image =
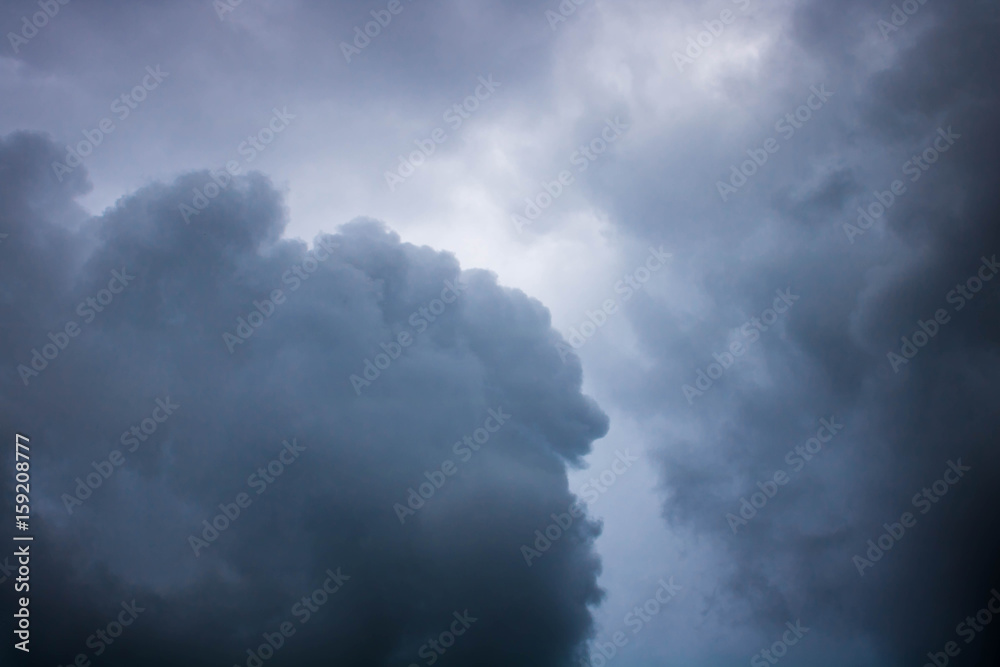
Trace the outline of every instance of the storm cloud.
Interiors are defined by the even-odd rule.
[[[994,665],[1000,652],[990,599],[1000,587],[997,553],[998,177],[997,0],[690,1],[372,2],[339,6],[284,2],[66,3],[32,30],[38,0],[0,7],[0,272],[3,432],[32,437],[32,656],[42,664],[67,664],[83,652],[97,664],[245,664],[271,637],[271,664],[698,666]],[[135,619],[98,657],[88,638],[111,622]],[[12,562],[0,559],[0,589],[13,610]],[[6,517],[15,511],[13,487],[4,482]]]
[[[48,171],[56,147],[39,135],[16,134],[0,145],[6,256],[2,265],[4,326],[4,427],[31,438],[35,531],[31,618],[50,638],[31,648],[37,662],[68,664],[80,653],[104,664],[240,664],[287,620],[298,630],[279,650],[281,660],[298,664],[407,664],[424,661],[428,641],[455,625],[454,613],[476,619],[446,651],[456,664],[566,664],[592,627],[587,604],[599,601],[594,522],[577,521],[539,563],[526,567],[519,548],[556,508],[572,503],[565,474],[608,429],[607,417],[580,390],[582,370],[559,359],[547,310],[521,292],[500,287],[488,271],[462,270],[453,255],[404,243],[381,223],[359,219],[308,244],[280,238],[286,219],[281,197],[260,174],[237,178],[188,226],[177,208],[209,174],[196,173],[128,195],[98,218],[84,218],[72,203],[86,181],[57,187]],[[121,601],[145,609],[112,645],[88,636],[116,620]],[[312,614],[299,601],[331,582],[328,570],[343,577],[340,589]],[[385,369],[358,392],[350,376],[372,377],[366,359]],[[480,446],[483,420],[494,433]],[[3,591],[8,604],[15,598],[10,580]],[[393,342],[408,332],[408,346]]]

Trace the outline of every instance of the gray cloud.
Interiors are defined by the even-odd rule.
[[[606,416],[580,392],[581,368],[560,361],[546,308],[522,293],[498,286],[493,274],[461,269],[453,255],[407,244],[379,222],[358,220],[313,243],[339,246],[296,288],[285,272],[306,259],[306,244],[279,238],[285,222],[282,200],[263,176],[240,177],[188,226],[176,208],[208,174],[196,173],[131,194],[97,218],[82,221],[71,200],[85,188],[84,178],[59,186],[46,171],[56,147],[32,134],[4,138],[0,151],[6,239],[2,252],[4,329],[4,429],[31,437],[34,488],[32,610],[38,628],[32,658],[68,664],[80,652],[96,658],[87,636],[115,619],[120,602],[134,600],[146,610],[100,658],[101,664],[233,664],[288,619],[299,629],[280,651],[280,660],[301,664],[410,664],[426,640],[448,629],[454,611],[478,618],[443,658],[455,664],[566,664],[592,627],[587,605],[599,601],[593,523],[578,523],[537,567],[525,567],[518,547],[548,515],[572,501],[565,474],[609,428]],[[416,515],[401,526],[392,507],[444,458],[455,458],[452,445],[498,407],[513,417]],[[347,379],[408,324],[406,316],[439,296],[444,282],[462,280],[468,289],[359,397]],[[231,355],[222,336],[276,288],[286,297]],[[350,578],[305,626],[292,616],[293,605],[340,568]],[[26,386],[18,372],[70,319],[82,329]],[[250,499],[237,518],[195,556],[190,540],[243,491]],[[117,449],[126,461],[79,506],[64,498]],[[166,396],[178,406],[132,453],[127,447],[129,427],[142,423]],[[128,284],[88,320],[76,306],[107,287],[112,270],[124,273]],[[247,479],[293,440],[304,449],[267,484]]]
[[[723,138],[695,118],[667,141],[618,168],[614,212],[639,239],[669,239],[678,262],[687,262],[688,289],[704,296],[712,305],[688,315],[652,298],[630,314],[654,367],[639,377],[607,378],[636,405],[637,414],[661,414],[669,425],[649,432],[659,441],[664,516],[670,526],[706,537],[720,560],[729,563],[722,599],[704,582],[710,612],[724,623],[756,627],[763,641],[787,620],[802,617],[823,640],[795,648],[797,659],[813,664],[871,664],[914,664],[955,637],[955,624],[982,607],[997,579],[996,558],[1000,545],[987,527],[996,523],[995,393],[998,287],[992,282],[960,312],[946,296],[1000,249],[996,220],[997,89],[986,64],[996,59],[996,3],[923,6],[892,46],[883,47],[876,24],[893,9],[850,3],[832,6],[803,3],[792,11],[788,34],[780,36],[765,70],[783,85],[780,94],[746,102],[763,123]],[[821,111],[730,202],[710,201],[712,186],[744,152],[773,134],[766,120],[794,110],[809,85],[826,80],[836,97]],[[797,306],[690,407],[680,390],[730,345],[731,330],[769,305],[774,290],[789,285],[802,296]],[[909,509],[918,524],[862,578],[851,559]],[[897,178],[909,187],[871,231],[850,244],[842,228]],[[784,459],[785,453],[814,435],[821,417],[837,416],[848,426],[798,475]],[[790,473],[790,483],[734,536],[725,518],[779,469]],[[953,317],[897,376],[886,357],[941,307]],[[924,517],[910,500],[959,458],[974,470]],[[933,143],[939,127],[952,128],[963,136],[913,183],[901,167]],[[990,664],[997,647],[994,633],[963,649],[962,664]],[[628,175],[649,170],[640,160],[656,160],[669,172],[658,191]],[[860,53],[892,52],[883,68],[861,60]],[[666,226],[647,212],[672,210]],[[799,54],[798,64],[777,62],[793,51]]]
[[[947,295],[997,252],[997,1],[926,2],[897,32],[880,33],[895,3],[714,3],[587,2],[553,32],[543,14],[558,3],[410,3],[348,64],[338,46],[387,2],[331,7],[247,0],[220,21],[209,3],[70,3],[18,54],[0,59],[1,125],[50,133],[8,135],[0,164],[0,261],[8,430],[33,428],[40,445],[38,523],[49,537],[44,573],[66,614],[39,618],[60,639],[52,658],[66,662],[124,600],[142,596],[149,606],[119,646],[121,659],[232,659],[286,617],[294,601],[321,584],[327,567],[357,573],[317,616],[328,634],[306,625],[275,658],[298,664],[324,652],[350,663],[419,664],[418,647],[466,607],[479,619],[442,661],[562,663],[588,634],[601,554],[609,602],[596,610],[598,636],[622,625],[616,607],[648,598],[647,582],[675,574],[685,593],[617,658],[618,664],[744,665],[798,617],[812,630],[787,658],[806,664],[914,664],[955,637],[955,624],[982,607],[996,581],[996,289],[993,282],[959,312]],[[567,365],[559,357],[546,308],[483,271],[460,270],[456,257],[407,244],[372,220],[358,220],[312,242],[341,244],[295,292],[282,278],[314,251],[282,234],[318,231],[331,210],[384,216],[403,234],[478,260],[544,301],[565,332],[619,280],[610,269],[638,267],[652,244],[673,258]],[[610,426],[581,389],[581,371],[615,422],[605,442],[653,452],[599,502],[608,531],[589,522],[527,569],[517,548],[570,504],[566,469],[604,464],[588,449]],[[285,198],[259,173],[238,179],[187,225],[176,208],[210,177],[191,166],[222,166],[278,105],[298,117],[253,167],[272,173]],[[86,161],[96,192],[81,168],[57,185],[50,165],[157,62],[171,77]],[[630,122],[628,133],[576,180],[530,231],[516,236],[509,219],[615,114]],[[489,73],[504,84],[399,192],[388,193],[383,175]],[[168,394],[182,405],[71,517],[60,499]],[[514,417],[402,526],[392,509],[500,406]],[[26,387],[16,371],[124,267],[138,276]],[[802,297],[691,405],[682,392],[786,287]],[[739,16],[697,61],[678,72],[670,53],[727,7]],[[254,503],[195,559],[186,537],[243,490]],[[917,525],[862,577],[851,560],[905,511],[917,511]],[[941,307],[952,317],[897,375],[886,357]],[[293,437],[308,449],[258,498],[246,481]],[[725,518],[780,469],[791,479],[736,535]],[[222,337],[278,287],[287,299],[231,354]],[[923,516],[911,500],[959,458],[973,469]],[[421,334],[407,320],[460,276],[470,288]],[[725,202],[717,187],[772,136],[781,147]],[[799,471],[785,459],[833,415],[846,427]],[[907,188],[877,222],[850,240],[844,229],[897,179]],[[348,381],[405,331],[415,340],[358,394]],[[949,126],[962,137],[914,182],[905,166]],[[816,85],[835,94],[788,138],[775,125],[802,106]],[[957,664],[995,664],[996,624],[963,648]],[[129,193],[107,212],[91,218],[79,202],[108,202]],[[0,9],[3,25],[16,26],[29,3]],[[655,496],[640,491],[653,473],[660,484]]]

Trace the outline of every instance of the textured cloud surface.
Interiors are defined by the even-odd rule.
[[[705,538],[719,570],[702,585],[707,608],[721,627],[755,627],[761,649],[780,636],[784,622],[801,618],[812,635],[788,653],[810,664],[916,664],[954,639],[962,646],[961,664],[990,664],[996,641],[979,635],[969,644],[955,635],[956,624],[984,607],[998,581],[997,381],[1000,322],[998,154],[996,77],[988,71],[998,55],[996,3],[928,4],[888,41],[879,34],[879,19],[888,20],[893,9],[840,2],[836,11],[807,2],[792,8],[760,68],[782,91],[757,100],[749,91],[732,92],[709,109],[740,101],[737,121],[726,124],[727,135],[704,135],[691,161],[679,160],[669,149],[706,129],[699,118],[671,129],[656,152],[666,168],[695,171],[702,198],[687,192],[688,181],[667,180],[659,192],[634,179],[647,154],[617,168],[630,195],[616,197],[618,214],[640,238],[667,240],[684,267],[689,308],[654,299],[632,317],[645,351],[655,360],[649,373],[615,382],[647,414],[662,417],[662,426],[649,429],[661,446],[663,514],[670,526]],[[801,129],[782,135],[781,119],[804,104],[821,81],[833,95],[824,106],[799,116]],[[676,203],[705,224],[649,225],[640,213]],[[907,511],[916,522],[888,552],[868,547]],[[799,297],[784,314],[763,314],[786,287]],[[742,183],[729,168],[764,154],[767,164],[746,167]],[[830,440],[821,420],[834,418],[845,426]],[[767,137],[781,138],[775,155],[762,153]],[[949,462],[972,468],[960,477]],[[720,181],[738,188],[710,187]]]
[[[316,3],[245,0],[217,14],[218,2],[69,2],[28,41],[0,52],[0,332],[4,431],[33,437],[38,625],[41,664],[67,664],[82,651],[97,661],[239,664],[287,619],[297,630],[267,664],[565,664],[578,651],[596,667],[758,667],[764,664],[877,667],[933,664],[955,640],[948,665],[997,665],[1000,623],[980,611],[1000,586],[997,478],[1000,213],[998,0],[590,0],[409,2]],[[100,657],[86,641],[134,600],[146,610]],[[303,626],[292,608],[340,569],[351,578]],[[116,127],[70,172],[52,170],[106,116]],[[124,119],[115,103],[152,69],[167,74]],[[681,592],[632,632],[645,604],[670,576]],[[17,31],[38,0],[0,5],[0,29]],[[561,516],[578,496],[587,502],[588,523]],[[12,601],[9,565],[0,553],[0,595]],[[789,624],[810,629],[783,648]],[[219,170],[233,160],[242,175],[233,182]]]
[[[543,559],[526,568],[520,549],[551,512],[571,504],[565,473],[607,429],[607,417],[580,392],[581,367],[561,362],[546,308],[522,293],[500,287],[487,271],[461,271],[453,255],[410,245],[376,222],[356,221],[307,245],[279,239],[285,221],[281,198],[261,175],[234,181],[188,226],[177,209],[209,175],[195,174],[127,196],[98,218],[84,219],[71,200],[85,188],[83,180],[57,188],[47,172],[55,147],[36,135],[18,134],[0,143],[5,238],[2,271],[4,429],[31,437],[36,536],[32,608],[48,639],[31,653],[42,664],[69,664],[80,652],[103,664],[239,664],[286,620],[298,629],[279,650],[284,664],[423,664],[427,641],[450,629],[464,631],[446,651],[451,664],[564,664],[591,628],[588,604],[599,601],[593,524],[577,521]],[[133,600],[142,610],[117,643],[87,637],[116,619]],[[341,588],[312,613],[300,599],[339,582]],[[8,605],[15,595],[8,580],[2,593]],[[350,375],[374,380],[352,385]]]

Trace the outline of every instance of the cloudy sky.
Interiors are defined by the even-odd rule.
[[[6,621],[3,665],[263,665],[645,667],[991,665],[1000,657],[1000,456],[1000,265],[998,1],[639,0],[284,2],[5,0],[0,9],[0,388],[6,536],[32,536],[0,550],[0,592]],[[30,575],[18,579],[16,550],[28,546]],[[25,451],[30,490],[14,487]],[[27,596],[30,622],[14,618]]]

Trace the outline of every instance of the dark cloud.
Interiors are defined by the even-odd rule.
[[[444,655],[442,664],[567,664],[592,628],[588,606],[599,601],[593,523],[579,522],[541,560],[527,568],[519,549],[554,512],[573,502],[565,474],[609,428],[606,416],[581,392],[581,366],[561,362],[546,308],[520,292],[500,287],[491,273],[461,269],[453,255],[407,244],[382,224],[359,219],[313,241],[280,240],[286,217],[280,196],[260,174],[238,178],[187,225],[177,210],[210,175],[200,172],[126,196],[101,216],[82,221],[72,199],[86,189],[83,173],[60,186],[46,170],[58,150],[41,137],[21,133],[0,142],[0,193],[6,234],[2,261],[3,431],[31,436],[33,523],[31,598],[33,664],[67,664],[84,652],[97,664],[246,664],[246,648],[255,648],[285,620],[298,629],[274,658],[284,664],[421,665],[420,647],[452,626],[455,612],[477,619]],[[99,659],[85,642],[133,600],[145,611]],[[394,508],[449,458],[458,468],[402,526]],[[413,341],[359,394],[348,380],[404,331]],[[245,491],[251,503],[196,557],[189,539]],[[305,625],[292,607],[339,570],[349,577]],[[485,424],[491,412],[510,415],[475,455],[457,455],[453,445]],[[81,503],[67,501],[80,479],[103,469],[113,449],[126,460]],[[256,306],[268,317],[230,352],[224,339]],[[37,375],[18,373],[51,340],[62,348]],[[441,311],[434,303],[449,282],[462,293]],[[72,319],[81,331],[73,338],[58,335]],[[2,585],[5,608],[14,608],[9,580]],[[256,472],[281,457],[280,474]],[[284,290],[279,304],[262,304],[276,288]]]
[[[479,619],[443,658],[458,664],[564,664],[590,631],[599,565],[592,547],[601,526],[582,523],[528,569],[518,549],[570,503],[566,470],[588,464],[589,445],[609,428],[606,417],[581,392],[581,364],[560,360],[546,307],[483,271],[461,270],[455,256],[404,243],[380,223],[362,218],[307,243],[282,237],[290,228],[315,230],[326,210],[391,211],[406,236],[457,234],[440,246],[481,253],[462,224],[475,215],[491,265],[516,284],[565,285],[568,293],[546,302],[560,317],[585,300],[571,281],[619,261],[638,267],[652,245],[672,253],[671,263],[581,353],[592,389],[622,426],[607,442],[652,450],[659,496],[643,497],[641,472],[602,501],[609,532],[600,542],[612,610],[631,601],[635,583],[676,574],[685,591],[659,627],[622,652],[619,664],[743,665],[799,617],[812,630],[788,659],[815,666],[915,664],[956,637],[955,625],[984,606],[997,581],[997,281],[960,310],[947,296],[999,251],[997,0],[749,3],[586,2],[553,32],[544,17],[558,2],[410,3],[347,64],[340,46],[389,2],[329,5],[246,0],[220,20],[210,2],[69,4],[16,55],[0,59],[5,128],[36,128],[57,138],[15,132],[0,147],[0,332],[5,432],[28,431],[37,445],[38,626],[50,634],[38,657],[64,664],[132,597],[147,610],[100,661],[234,664],[337,566],[352,578],[278,654],[286,663],[422,664],[419,647],[466,609]],[[222,166],[247,134],[264,126],[275,104],[298,116],[260,165],[290,183],[286,199],[259,173],[236,179],[187,224],[178,208],[210,179],[191,165]],[[567,157],[617,114],[631,127],[515,245],[505,245],[510,213],[567,165]],[[383,175],[489,73],[503,84],[468,126],[449,134],[421,181],[387,194]],[[156,63],[171,77],[84,162],[96,177],[94,194],[81,167],[57,184],[50,166]],[[71,517],[62,499],[168,396],[181,405]],[[801,297],[690,405],[684,392],[786,289]],[[726,7],[739,16],[697,61],[678,74],[670,53]],[[186,536],[247,489],[254,502],[196,559]],[[895,547],[861,576],[852,560],[907,510],[918,519]],[[450,457],[460,470],[401,526],[394,507]],[[943,307],[951,317],[898,374],[886,356]],[[735,535],[726,518],[780,470],[791,478]],[[258,498],[247,480],[293,440],[307,448]],[[27,386],[17,372],[71,320],[82,328]],[[959,460],[973,468],[924,516],[911,500]],[[774,136],[781,147],[724,202],[717,186]],[[466,462],[451,447],[500,409],[513,416]],[[907,189],[870,229],[845,229],[896,180]],[[996,621],[951,664],[996,664]],[[116,271],[136,277],[86,323],[77,305],[108,287]],[[834,92],[790,137],[776,123],[801,108],[817,85]],[[950,130],[962,136],[914,182],[912,159]],[[796,453],[831,417],[845,425],[813,460]],[[468,287],[434,319],[419,312],[461,278]],[[246,319],[278,287],[286,297],[256,329]],[[77,204],[140,188],[94,218]],[[660,525],[643,524],[635,498],[663,511]],[[6,4],[0,14],[8,27],[36,5]],[[901,6],[920,9],[897,30],[881,33]],[[622,624],[604,607],[598,635]],[[395,343],[404,331],[415,341],[393,360]],[[308,280],[295,274],[311,256],[319,266]],[[532,261],[502,256],[512,247]]]
[[[618,216],[639,239],[669,240],[678,262],[688,261],[688,290],[712,304],[688,314],[649,298],[644,309],[629,311],[655,367],[640,377],[607,377],[644,415],[661,414],[669,425],[650,432],[659,440],[664,516],[670,526],[705,537],[732,567],[722,575],[725,595],[710,607],[725,623],[757,627],[763,640],[789,619],[805,619],[828,643],[797,649],[808,664],[844,664],[826,654],[831,644],[851,654],[850,664],[915,664],[956,637],[955,625],[983,607],[1000,578],[998,537],[997,389],[1000,283],[991,282],[960,311],[946,296],[1000,251],[996,115],[1000,102],[991,64],[998,56],[996,3],[922,4],[919,13],[886,44],[876,24],[894,10],[889,5],[801,3],[793,12],[789,33],[777,37],[771,56],[799,54],[795,63],[768,62],[767,71],[782,82],[782,93],[751,102],[750,113],[766,120],[736,135],[701,134],[700,155],[677,159],[688,150],[684,137],[705,132],[700,119],[672,133],[681,143],[645,153],[680,173],[654,191],[644,182],[625,183],[630,173],[649,173],[648,165],[621,164],[615,190]],[[791,150],[778,154],[731,202],[709,201],[713,184],[743,150],[756,147],[771,131],[766,119],[794,110],[808,85],[826,80],[836,97],[803,128]],[[790,286],[802,299],[690,407],[681,390],[734,341],[732,330],[769,306],[774,290]],[[851,559],[908,510],[918,524],[862,578]],[[894,374],[886,355],[943,307],[952,317],[916,357]],[[871,230],[850,243],[842,228],[898,178],[908,189]],[[725,518],[780,469],[792,480],[735,535]],[[959,459],[973,470],[924,516],[910,501]],[[801,445],[832,415],[847,426],[797,474],[784,456]],[[939,127],[962,135],[915,183],[902,170],[904,163],[933,144]],[[995,664],[997,628],[962,648],[961,664]],[[675,206],[680,212],[664,225],[638,212]],[[706,197],[688,194],[693,182]]]

